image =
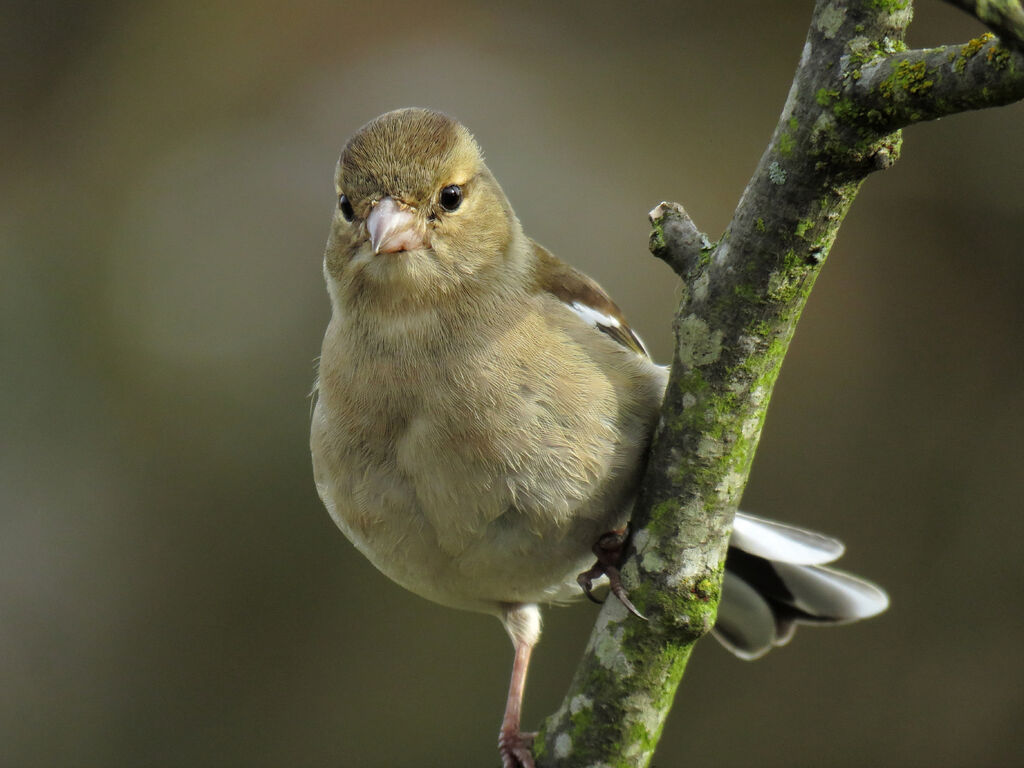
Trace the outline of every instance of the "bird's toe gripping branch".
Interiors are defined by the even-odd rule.
[[[633,614],[641,619],[647,620],[632,603],[622,583],[619,568],[625,547],[626,531],[623,529],[603,534],[594,545],[592,549],[597,559],[591,568],[579,574],[577,581],[586,596],[592,601],[599,604],[603,602],[594,596],[592,590],[594,581],[602,576],[607,576],[611,593]]]

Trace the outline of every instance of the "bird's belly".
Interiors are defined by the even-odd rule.
[[[402,586],[432,601],[459,608],[499,614],[502,603],[566,600],[579,593],[574,577],[593,560],[590,548],[602,533],[625,523],[625,504],[607,505],[600,478],[587,477],[570,489],[572,473],[559,471],[559,451],[531,455],[555,487],[546,487],[534,478],[539,467],[532,468],[530,484],[521,482],[513,470],[497,460],[483,435],[451,435],[451,427],[425,415],[415,415],[392,439],[393,452],[385,461],[375,461],[350,446],[313,452],[318,491],[335,522],[350,540],[380,571]],[[325,421],[314,417],[314,439],[329,447],[338,441],[326,439]],[[564,509],[536,508],[547,499],[554,506],[556,497]],[[439,439],[457,442],[460,450],[438,444]],[[570,510],[565,499],[577,500]]]
[[[591,545],[608,526],[584,519],[577,520],[556,535],[542,536],[531,530],[518,512],[512,511],[484,524],[473,537],[460,537],[458,551],[453,551],[451,539],[431,521],[440,518],[442,510],[425,511],[408,485],[385,472],[352,472],[347,482],[336,474],[332,480],[317,486],[333,520],[362,554],[390,579],[420,596],[447,606],[498,614],[503,603],[561,601],[576,596],[575,576],[592,562]],[[362,503],[362,499],[374,499],[372,508]]]

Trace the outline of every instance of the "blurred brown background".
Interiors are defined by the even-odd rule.
[[[811,2],[469,3],[412,3],[7,2],[0,12],[3,75],[0,321],[0,764],[14,766],[491,766],[512,650],[497,621],[431,606],[379,576],[336,531],[314,493],[307,448],[309,384],[329,310],[319,266],[333,206],[332,166],[347,136],[373,116],[400,105],[433,106],[459,117],[474,131],[530,234],[598,278],[614,294],[662,361],[669,356],[676,283],[669,270],[646,253],[647,211],[663,198],[682,202],[713,237],[721,232],[773,128],[804,38]],[[954,117],[907,130],[903,160],[866,183],[813,294],[776,392],[744,507],[836,533],[849,544],[845,565],[888,586],[894,606],[883,618],[840,630],[801,630],[793,644],[752,665],[736,661],[708,640],[697,651],[668,724],[655,765],[864,766],[1020,765],[1024,760],[1024,540],[1021,432],[1024,416],[1023,106]],[[596,612],[585,604],[550,611],[527,691],[525,724],[534,726],[557,706]],[[920,2],[911,44],[962,42],[982,31],[979,24],[938,2]]]

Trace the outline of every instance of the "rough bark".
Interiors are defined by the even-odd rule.
[[[910,0],[818,0],[800,61],[774,134],[725,231],[716,244],[707,241],[679,204],[662,203],[652,213],[651,251],[671,265],[684,282],[684,293],[674,321],[676,344],[667,395],[631,527],[631,541],[623,571],[624,583],[648,622],[630,616],[617,600],[606,601],[561,708],[548,718],[535,744],[538,766],[646,766],[650,761],[694,643],[714,625],[732,519],[747,480],[772,390],[804,304],[864,177],[891,166],[899,156],[902,126],[965,110],[1004,104],[1024,98],[1024,55],[987,34],[962,46],[908,52],[902,40],[912,15]],[[1004,34],[1021,34],[1020,3],[983,2],[985,21]]]

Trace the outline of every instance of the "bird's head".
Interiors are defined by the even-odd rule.
[[[355,302],[394,309],[456,301],[508,280],[496,278],[511,267],[511,245],[520,235],[520,227],[502,191],[484,163],[482,153],[469,131],[457,121],[437,112],[420,109],[401,109],[384,114],[368,123],[348,141],[338,163],[336,177],[337,206],[325,257],[325,273],[338,298],[348,304]]]

